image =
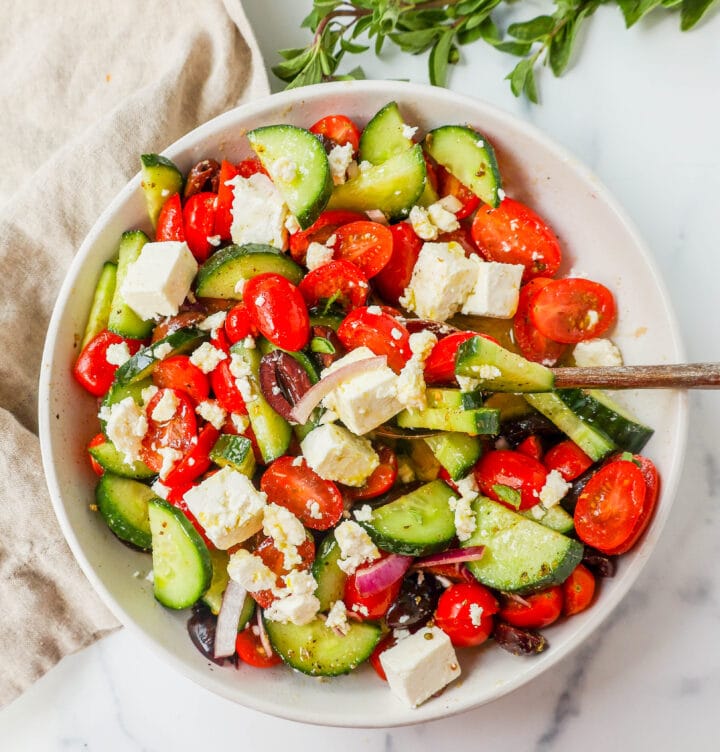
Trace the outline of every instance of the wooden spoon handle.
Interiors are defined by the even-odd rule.
[[[576,368],[570,367],[553,369],[556,388],[580,387],[585,388],[625,389],[670,388],[720,388],[720,363],[702,363],[700,364],[680,364],[645,366],[599,367],[591,368]]]

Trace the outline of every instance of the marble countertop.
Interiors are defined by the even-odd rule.
[[[464,749],[553,752],[616,749],[717,749],[716,715],[720,693],[720,651],[716,648],[720,617],[720,441],[720,393],[692,394],[687,459],[677,499],[662,539],[642,575],[614,615],[568,659],[528,685],[493,704],[447,720],[387,731],[330,729],[295,724],[246,710],[200,689],[168,667],[123,630],[63,662],[0,714],[0,748],[9,752],[56,750],[163,750],[271,744],[271,749],[365,751]],[[556,81],[545,71],[540,78],[541,107],[513,99],[504,80],[513,60],[481,46],[463,50],[463,60],[451,74],[451,88],[486,100],[531,121],[589,165],[620,200],[653,251],[670,292],[691,361],[720,361],[720,338],[716,332],[720,269],[720,243],[716,229],[720,211],[720,14],[716,11],[693,33],[679,35],[676,17],[653,17],[626,32],[617,8],[601,7],[581,37],[582,54],[564,78]],[[274,49],[301,45],[307,35],[297,27],[309,0],[245,0],[246,9],[268,63],[275,62]],[[426,81],[425,60],[389,55],[380,62],[369,57],[361,61],[368,75]]]

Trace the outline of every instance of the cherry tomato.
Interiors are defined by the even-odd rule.
[[[590,605],[595,591],[596,583],[594,575],[583,564],[579,564],[563,584],[564,604],[564,614],[568,616],[578,613],[586,609]]]
[[[580,447],[570,440],[566,440],[559,443],[547,451],[543,459],[543,463],[549,471],[553,470],[557,470],[566,481],[573,481],[584,472],[592,466],[593,462],[591,458],[586,455]]]
[[[217,349],[225,353],[229,356],[231,343],[226,334],[224,326],[212,329],[210,339],[210,344]]]
[[[103,433],[97,433],[88,444],[88,450],[94,447],[105,443],[106,439]],[[89,458],[91,466],[96,475],[101,476],[104,474],[104,468],[89,454]]]
[[[440,597],[435,615],[436,625],[450,637],[452,644],[458,647],[468,647],[480,645],[487,640],[493,630],[494,622],[493,615],[498,612],[498,603],[490,590],[478,583],[459,583],[447,588]]]
[[[460,492],[457,485],[450,475],[446,468],[440,467],[438,473],[438,477],[446,483],[452,488],[455,493],[460,494]]]
[[[219,363],[217,367],[210,373],[210,383],[214,394],[220,406],[229,413],[237,413],[243,415],[247,414],[247,409],[243,398],[237,387],[235,378],[230,371],[230,364],[228,358]]]
[[[185,233],[181,200],[180,195],[176,192],[166,200],[162,207],[158,217],[156,229],[156,241],[185,241]]]
[[[244,302],[240,302],[228,311],[224,325],[226,334],[231,344],[233,344],[242,340],[249,336],[257,336],[257,331],[253,323],[247,307]]]
[[[250,544],[251,551],[262,559],[264,564],[278,576],[277,583],[278,588],[282,586],[281,576],[289,573],[290,569],[285,567],[284,555],[275,545],[273,538],[265,535],[261,532],[254,537]],[[306,541],[297,547],[298,554],[303,560],[298,564],[293,568],[302,571],[310,570],[315,557],[315,547],[313,537],[308,532]],[[267,608],[275,601],[276,597],[271,590],[263,590],[251,593],[255,601],[263,608]]]
[[[346,309],[352,309],[363,305],[369,293],[369,285],[366,277],[359,268],[350,262],[343,260],[336,260],[323,265],[309,272],[300,283],[299,289],[310,309],[322,300],[335,300]]]
[[[242,631],[238,633],[235,646],[238,657],[245,663],[258,668],[270,668],[282,662],[280,657],[274,652],[268,655],[265,650],[259,636],[255,634],[256,626],[248,626]]]
[[[352,611],[361,621],[380,619],[385,615],[392,604],[397,599],[402,583],[402,578],[386,588],[370,595],[360,595],[356,583],[357,572],[346,578],[343,600],[348,611]],[[361,571],[364,567],[360,567],[357,571]],[[388,555],[383,553],[383,557]]]
[[[187,199],[183,211],[186,241],[190,250],[198,262],[203,263],[210,254],[213,247],[207,239],[214,234],[217,194],[209,192],[200,192]]]
[[[494,338],[487,335],[470,331],[462,331],[452,333],[440,339],[434,347],[425,363],[425,381],[429,384],[450,384],[455,382],[455,362],[458,349],[462,343],[476,336],[480,336],[497,343]]]
[[[95,396],[101,397],[105,395],[112,385],[118,366],[107,361],[107,350],[112,345],[126,343],[131,355],[135,354],[143,344],[138,340],[127,339],[107,330],[103,330],[89,341],[78,357],[73,369],[74,378],[89,392]]]
[[[531,316],[532,307],[539,292],[554,280],[544,277],[536,277],[521,288],[519,296],[518,307],[513,322],[513,332],[515,341],[524,357],[529,360],[549,366],[554,365],[567,349],[566,345],[554,341],[544,336],[533,323]]]
[[[243,292],[243,298],[252,322],[263,335],[275,345],[285,350],[292,351],[301,350],[308,343],[310,332],[309,318],[306,304],[298,288],[281,275],[272,273],[258,274],[248,281]]]
[[[379,294],[389,303],[398,304],[399,299],[410,282],[413,270],[424,242],[415,233],[409,223],[402,222],[388,227],[392,237],[392,251],[389,260],[374,278],[374,284]]]
[[[197,439],[197,443],[193,444],[183,457],[173,468],[166,477],[162,484],[170,487],[188,484],[209,470],[212,464],[209,454],[221,434],[212,424],[208,423],[200,429]]]
[[[370,657],[369,661],[374,670],[383,681],[387,681],[387,679],[385,671],[380,660],[381,654],[396,644],[396,640],[390,633],[378,643]]]
[[[452,195],[461,202],[462,208],[454,214],[459,221],[469,216],[477,209],[480,204],[480,199],[466,186],[447,170],[440,165],[437,170],[439,187],[438,192],[441,197]]]
[[[539,461],[542,459],[543,451],[542,443],[540,439],[537,435],[530,435],[516,447],[516,451]]]
[[[344,509],[342,496],[334,482],[321,478],[304,460],[298,465],[294,457],[284,456],[274,461],[263,474],[261,481],[261,490],[267,494],[269,501],[285,507],[298,517],[307,528],[318,530],[325,530],[335,525],[340,519]]]
[[[267,175],[267,172],[258,157],[254,156],[240,162],[237,166],[237,174],[244,178],[248,178],[255,174],[261,173]]]
[[[196,405],[203,401],[208,399],[210,388],[209,378],[199,368],[190,361],[190,357],[186,355],[178,355],[166,359],[157,364],[153,373],[153,383],[160,388],[168,388],[182,391],[191,397]]]
[[[208,315],[201,311],[185,311],[174,316],[163,319],[155,326],[152,333],[151,342],[155,343],[181,328],[192,326],[204,320]]]
[[[322,135],[330,139],[339,145],[351,144],[354,152],[358,151],[359,147],[360,131],[357,125],[347,117],[343,115],[330,115],[321,119],[312,125],[308,130],[317,135]]]
[[[234,191],[232,185],[226,184],[239,174],[238,169],[231,163],[226,160],[222,160],[219,176],[214,229],[214,235],[219,235],[221,240],[226,241],[231,240],[231,228],[233,219],[232,214],[232,205],[234,198]]]
[[[376,355],[386,355],[388,364],[394,371],[399,372],[412,355],[409,344],[409,331],[391,315],[381,310],[377,313],[372,306],[354,309],[341,323],[337,331],[338,337],[343,345],[348,351],[361,346],[366,346]]]
[[[547,469],[536,459],[512,450],[494,450],[484,455],[477,463],[474,470],[476,479],[482,493],[486,496],[512,509],[517,509],[503,500],[494,487],[500,485],[519,491],[521,498],[519,510],[526,510],[539,502],[539,494],[545,483],[547,475]]]
[[[616,319],[616,307],[613,295],[607,288],[599,283],[582,278],[566,278],[559,280],[554,280],[542,288],[535,297],[530,308],[531,321],[544,336],[557,342],[574,343],[598,337],[608,330]]]
[[[397,458],[395,452],[390,448],[384,445],[380,445],[375,448],[379,457],[380,464],[361,487],[347,487],[344,491],[345,496],[354,501],[375,498],[385,493],[391,489],[395,482],[398,472]]]
[[[321,213],[317,220],[309,228],[292,234],[289,241],[290,256],[297,262],[304,264],[306,251],[311,242],[325,243],[336,232],[338,228],[346,224],[366,220],[366,215],[360,213],[344,210],[329,210]]]
[[[141,456],[146,465],[155,472],[160,472],[164,460],[156,449],[163,448],[172,448],[184,455],[190,450],[197,435],[197,424],[193,405],[189,397],[182,392],[173,390],[161,389],[153,397],[148,404],[147,411],[148,430],[142,442]],[[152,416],[154,409],[167,391],[173,391],[178,403],[175,413],[168,421],[157,421]]]
[[[191,483],[184,485],[177,485],[169,488],[167,495],[167,502],[180,509],[203,539],[210,550],[215,548],[207,536],[203,527],[190,511],[184,499],[185,493],[191,488],[197,485],[197,483]]]
[[[379,273],[387,264],[393,252],[393,234],[388,228],[378,223],[369,221],[357,221],[339,227],[335,233],[337,239],[334,245],[334,258],[347,260],[354,263],[369,279]]]
[[[499,612],[499,616],[503,621],[520,628],[539,629],[549,625],[556,621],[562,613],[563,605],[563,587],[555,586],[543,591],[522,597],[522,601],[508,598],[502,606]]]

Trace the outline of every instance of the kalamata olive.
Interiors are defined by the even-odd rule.
[[[216,161],[212,159],[205,159],[193,166],[188,174],[184,191],[184,197],[187,198],[204,190],[208,190],[217,194],[220,168],[220,164]]]
[[[216,659],[214,656],[214,647],[217,619],[211,612],[209,608],[203,605],[197,605],[193,608],[193,612],[187,623],[187,629],[192,642],[203,655],[207,659],[218,665],[223,665],[226,659]]]
[[[494,639],[498,645],[507,651],[515,655],[533,655],[544,651],[548,646],[546,638],[541,634],[535,631],[520,628],[501,622],[496,622],[493,634]]]
[[[596,576],[604,578],[612,578],[615,574],[617,557],[605,554],[589,546],[585,546],[582,563],[586,565]]]
[[[415,625],[420,626],[425,624],[434,613],[438,600],[443,588],[433,576],[426,573],[414,572],[404,578],[398,597],[387,612],[386,619],[388,626],[392,628],[409,629]]]
[[[323,134],[314,133],[315,137],[319,140],[328,155],[338,144],[336,141]]]
[[[589,468],[572,482],[570,489],[561,501],[561,505],[568,513],[573,514],[579,497],[590,479],[600,468],[600,464],[596,463]]]
[[[268,402],[275,411],[288,421],[293,407],[312,386],[309,376],[303,367],[289,354],[281,350],[275,350],[262,357],[259,372],[259,379],[262,392]]]
[[[439,340],[445,337],[460,330],[453,326],[446,323],[442,323],[427,319],[399,318],[399,322],[403,324],[410,334],[424,331],[428,331],[435,335]]]
[[[313,356],[320,368],[323,369],[327,368],[334,362],[342,357],[346,352],[335,331],[330,326],[320,325],[313,325],[311,328],[311,336],[314,337],[322,338],[328,341],[334,350],[334,353],[313,352]]]
[[[540,413],[532,413],[516,418],[507,420],[501,423],[499,436],[505,439],[511,448],[515,448],[528,437],[532,435],[545,436],[560,436],[561,432],[552,422]]]

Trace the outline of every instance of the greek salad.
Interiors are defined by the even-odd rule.
[[[558,277],[563,251],[551,227],[533,209],[505,194],[493,147],[483,134],[468,125],[446,125],[422,134],[391,101],[362,128],[343,114],[330,114],[307,129],[281,123],[257,128],[244,135],[254,155],[237,164],[206,158],[184,174],[171,160],[156,154],[142,155],[142,184],[153,232],[131,229],[121,236],[116,259],[103,265],[73,375],[98,402],[99,433],[88,443],[89,460],[98,476],[94,509],[121,542],[151,554],[154,596],[167,609],[189,609],[188,634],[203,655],[213,662],[266,668],[281,663],[310,676],[343,675],[368,661],[399,699],[414,707],[441,691],[461,670],[456,651],[489,644],[529,657],[549,648],[544,629],[591,606],[600,579],[614,575],[616,558],[634,546],[651,518],[658,494],[658,474],[651,460],[639,454],[653,431],[600,390],[555,389],[552,365],[619,365],[623,356],[607,335],[616,320],[615,298],[607,286],[583,277]]]

